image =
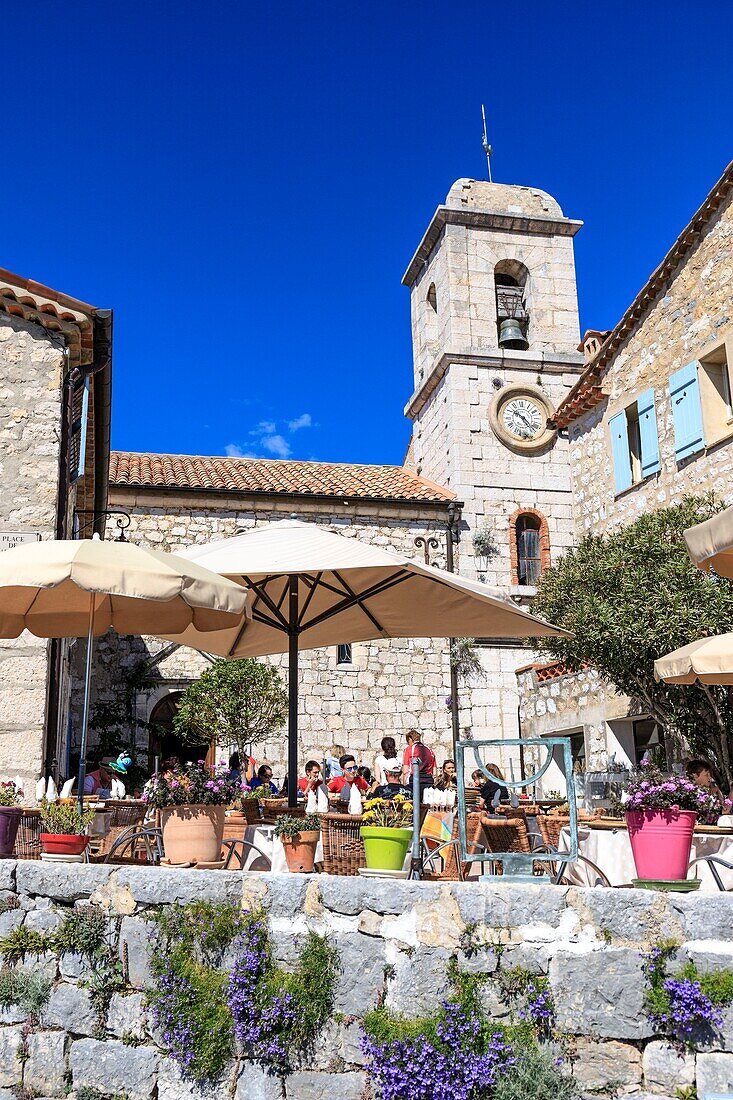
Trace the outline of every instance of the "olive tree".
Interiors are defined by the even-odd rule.
[[[214,738],[218,743],[234,745],[242,756],[248,746],[259,743],[284,726],[287,717],[288,699],[281,675],[276,668],[251,658],[230,661],[218,660],[183,692],[173,724],[174,731],[186,741],[193,744],[205,743]]]
[[[589,535],[542,575],[532,611],[573,633],[571,638],[543,638],[536,641],[537,649],[577,670],[590,663],[653,716],[680,750],[710,756],[728,785],[733,784],[733,701],[728,688],[708,685],[672,686],[654,681],[653,660],[700,637],[722,633],[733,628],[733,582],[699,570],[690,561],[683,538],[683,530],[708,518],[722,507],[710,496],[685,498],[679,505],[647,513],[628,525],[603,535]]]

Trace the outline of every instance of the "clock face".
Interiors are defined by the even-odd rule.
[[[501,411],[501,419],[506,430],[519,440],[533,440],[542,434],[546,426],[546,417],[544,412],[537,403],[528,397],[515,397],[505,403]]]

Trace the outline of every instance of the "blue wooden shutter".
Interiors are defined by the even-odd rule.
[[[660,470],[660,462],[654,390],[648,390],[639,397],[637,403],[639,427],[641,446],[641,469],[643,479]]]
[[[615,490],[617,494],[622,492],[630,487],[632,483],[632,471],[628,440],[627,419],[625,409],[621,411],[609,419],[613,459],[615,483]]]
[[[71,485],[83,475],[85,469],[87,434],[90,377],[86,376],[74,385],[72,391],[72,419],[69,442],[69,480]]]
[[[675,454],[678,462],[703,449],[705,445],[697,370],[698,366],[697,361],[693,361],[671,376],[669,382],[669,391],[673,417],[675,441]]]

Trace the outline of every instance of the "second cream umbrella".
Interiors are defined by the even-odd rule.
[[[733,579],[733,507],[729,507],[714,515],[709,519],[684,531],[684,537],[691,560],[700,568],[706,570],[712,569],[721,576]]]
[[[252,620],[246,631],[232,630],[213,632],[204,640],[193,627],[170,639],[225,657],[259,656],[288,652],[289,661],[288,792],[293,806],[297,790],[298,651],[303,649],[382,638],[421,637],[475,637],[518,638],[566,633],[527,613],[497,589],[421,563],[355,538],[335,534],[318,524],[285,519],[229,539],[180,551],[181,555],[248,586],[252,594]]]
[[[655,679],[672,684],[693,684],[697,682],[712,685],[733,685],[733,633],[726,634],[698,639],[654,661]]]
[[[192,628],[202,637],[217,629],[232,627],[243,633],[247,619],[247,592],[239,585],[192,561],[125,542],[103,542],[97,538],[90,540],[52,540],[22,545],[0,553],[0,638],[17,638],[25,629],[41,638],[87,637],[84,698],[79,765],[79,799],[83,798],[91,674],[92,639],[113,627],[118,633],[160,635]]]

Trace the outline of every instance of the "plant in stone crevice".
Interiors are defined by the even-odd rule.
[[[516,1005],[518,1019],[531,1025],[539,1038],[546,1039],[552,1036],[554,1028],[554,1005],[548,977],[539,976],[522,967],[515,967],[507,970],[498,969],[495,979],[505,997]]]
[[[528,1043],[521,1043],[516,1047],[514,1064],[498,1078],[491,1100],[573,1100],[580,1097],[578,1087],[572,1078],[562,1071],[562,1060],[551,1046]]]
[[[220,1080],[232,1061],[243,1053],[249,1061],[259,1062],[268,1072],[289,1073],[296,1061],[311,1050],[318,1034],[332,1012],[338,958],[325,939],[310,932],[302,949],[295,973],[285,973],[275,964],[265,915],[261,911],[245,912],[234,906],[203,902],[171,906],[155,916],[158,934],[151,964],[159,985],[148,994],[153,1017],[169,1053],[186,1076],[200,1084],[213,1084]]]
[[[458,679],[467,684],[480,680],[486,675],[474,638],[457,638],[452,641],[450,647],[450,664]]]
[[[16,1006],[32,1020],[37,1020],[48,1001],[52,983],[46,976],[38,972],[21,969],[15,969],[4,965],[0,970],[0,1007],[5,1008]]]
[[[650,1020],[659,1033],[691,1050],[714,1037],[723,1022],[722,1009],[733,1003],[733,970],[721,970],[701,975],[692,961],[685,963],[672,975],[668,975],[668,965],[679,947],[673,940],[660,941],[641,957],[648,988],[645,999],[645,1009]]]

